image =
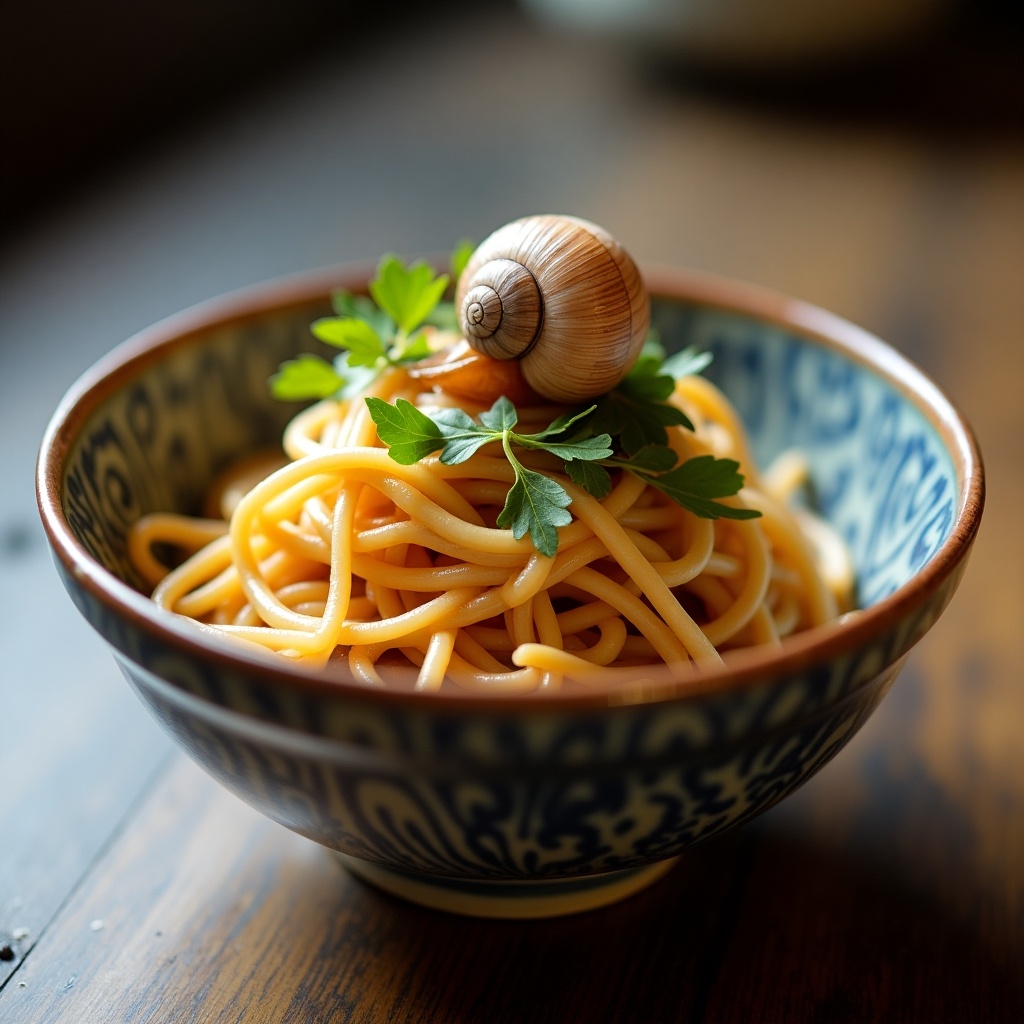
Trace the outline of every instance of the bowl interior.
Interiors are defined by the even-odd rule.
[[[323,301],[230,322],[186,335],[180,342],[146,352],[102,382],[103,398],[75,432],[66,460],[62,483],[62,506],[71,530],[93,558],[134,589],[148,591],[127,556],[127,530],[139,517],[156,511],[196,514],[214,477],[232,461],[249,452],[280,445],[283,428],[300,406],[272,399],[266,382],[283,360],[318,347],[308,332],[311,320],[330,309]]]
[[[867,607],[878,602],[909,581],[929,560],[954,531],[958,486],[956,465],[946,441],[918,403],[921,399],[865,362],[873,339],[863,338],[865,349],[854,352],[736,312],[668,303],[659,305],[654,321],[673,345],[693,345],[715,357],[705,373],[729,396],[747,427],[757,465],[763,468],[788,449],[799,450],[810,463],[812,487],[806,498],[837,529],[850,551],[856,570],[858,606]]]
[[[855,344],[839,343],[744,312],[696,301],[655,297],[651,319],[670,352],[692,345],[715,356],[706,374],[728,394],[746,424],[759,465],[766,466],[785,449],[799,448],[810,461],[813,485],[809,498],[847,541],[856,567],[860,606],[873,605],[910,580],[950,536],[955,524],[958,499],[957,467],[943,435],[913,393],[913,383],[881,373]],[[299,406],[271,399],[266,381],[284,359],[316,347],[307,325],[326,310],[325,299],[223,321],[139,354],[128,366],[100,381],[100,399],[73,433],[64,467],[61,502],[71,531],[93,558],[134,589],[145,590],[126,554],[127,529],[139,516],[153,511],[196,512],[213,477],[230,461],[248,452],[279,443],[284,425]],[[864,345],[892,353],[864,335]]]

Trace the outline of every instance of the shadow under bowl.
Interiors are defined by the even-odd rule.
[[[104,638],[140,699],[182,748],[219,781],[269,817],[335,851],[355,874],[402,897],[452,911],[489,916],[534,917],[583,910],[619,899],[658,878],[686,848],[761,813],[805,782],[847,743],[890,687],[912,647],[936,622],[962,577],[981,516],[985,489],[980,457],[969,427],[931,381],[879,339],[817,308],[751,287],[666,268],[645,267],[654,325],[669,352],[693,345],[714,354],[707,375],[727,393],[745,422],[759,465],[794,447],[809,460],[817,507],[848,545],[857,574],[859,612],[767,648],[735,652],[724,665],[681,681],[654,673],[616,686],[510,698],[373,690],[243,651],[152,605],[126,552],[127,530],[139,516],[155,511],[196,512],[214,475],[237,457],[278,442],[294,407],[272,400],[265,383],[281,361],[314,348],[307,324],[328,312],[332,289],[364,290],[373,268],[360,264],[321,271],[222,298],[160,323],[119,347],[74,385],[53,417],[42,446],[37,475],[38,502],[59,573],[78,609]]]

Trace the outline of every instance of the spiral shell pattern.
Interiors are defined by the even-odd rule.
[[[612,389],[626,374],[641,349],[649,328],[649,299],[637,266],[617,241],[603,229],[585,220],[566,216],[542,215],[517,219],[494,232],[474,251],[460,279],[455,298],[463,333],[473,347],[495,359],[519,359],[523,377],[536,392],[552,400],[576,404]]]

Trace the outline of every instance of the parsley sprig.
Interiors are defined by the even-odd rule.
[[[678,426],[693,431],[693,424],[680,408],[667,402],[678,378],[700,372],[711,362],[711,354],[688,348],[666,359],[658,341],[650,340],[626,377],[616,388],[599,399],[588,425],[592,431],[600,430],[615,438],[621,454],[594,465],[566,467],[570,479],[600,499],[611,491],[610,467],[627,470],[635,474],[685,508],[703,518],[753,519],[761,514],[755,510],[727,505],[718,499],[735,496],[744,485],[738,462],[709,455],[693,456],[677,466],[678,456],[668,443],[667,427]]]
[[[702,454],[681,462],[669,442],[668,428],[694,429],[685,413],[669,401],[677,378],[704,370],[711,356],[689,348],[669,358],[653,337],[621,384],[588,406],[568,412],[537,433],[516,432],[519,416],[512,402],[504,395],[476,419],[459,409],[449,408],[426,413],[401,398],[393,404],[372,396],[365,399],[379,436],[396,462],[409,466],[438,451],[440,461],[448,466],[464,462],[487,444],[496,444],[514,471],[514,481],[495,523],[520,539],[528,534],[537,551],[552,558],[558,547],[558,528],[571,522],[569,493],[554,476],[524,466],[519,452],[544,451],[562,461],[568,479],[599,499],[611,492],[613,471],[629,471],[699,517],[743,520],[760,516],[760,512],[723,502],[740,491],[744,482],[737,461]],[[420,262],[406,267],[394,256],[385,257],[369,287],[370,297],[341,292],[332,297],[335,316],[319,319],[310,326],[314,337],[343,351],[332,362],[306,353],[284,363],[269,382],[275,398],[290,400],[354,397],[385,369],[420,359],[431,354],[424,325],[454,326],[452,303],[441,301],[451,279],[457,277],[473,249],[470,243],[460,243],[453,255],[451,278]]]
[[[517,540],[528,534],[537,550],[550,557],[558,549],[557,527],[571,523],[571,516],[566,510],[572,498],[554,478],[523,466],[515,449],[546,451],[557,456],[570,465],[612,457],[611,438],[606,434],[578,436],[570,432],[574,426],[594,412],[594,406],[573,414],[560,417],[542,431],[526,435],[514,431],[519,415],[513,404],[503,395],[476,421],[461,409],[442,409],[428,416],[407,401],[399,398],[394,405],[373,396],[365,400],[382,442],[388,445],[392,459],[407,466],[439,450],[440,462],[451,466],[465,461],[487,444],[498,442],[516,477],[496,522],[499,527],[510,528]]]
[[[331,362],[310,353],[284,362],[270,380],[271,394],[282,400],[301,400],[351,397],[359,393],[386,368],[421,359],[431,354],[427,338],[422,326],[431,318],[450,319],[441,300],[451,280],[447,274],[436,275],[429,265],[420,261],[406,267],[393,255],[381,260],[376,276],[369,284],[370,298],[340,291],[331,298],[335,316],[318,319],[310,326],[311,333],[322,342],[344,351]],[[455,259],[461,258],[461,251],[457,250]]]
[[[633,455],[615,453],[614,440],[607,432],[593,433],[597,405],[558,418],[545,430],[528,435],[515,432],[519,413],[504,395],[476,420],[460,409],[442,409],[428,415],[402,398],[391,404],[374,396],[365,400],[382,442],[389,446],[391,457],[401,464],[410,465],[438,451],[440,462],[449,466],[465,461],[486,444],[498,442],[516,477],[495,524],[510,528],[517,540],[528,534],[537,550],[551,558],[558,548],[557,528],[571,523],[571,496],[553,476],[524,467],[515,449],[545,451],[563,460],[569,479],[599,499],[611,492],[611,469],[631,471],[683,507],[704,518],[748,519],[760,515],[759,511],[723,504],[719,499],[736,495],[744,483],[737,461],[706,455],[692,457],[679,464],[676,452],[666,445],[646,444]]]

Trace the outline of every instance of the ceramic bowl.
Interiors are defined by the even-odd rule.
[[[211,478],[231,459],[276,441],[295,408],[270,399],[266,381],[282,359],[310,349],[309,321],[327,311],[330,289],[363,287],[372,269],[363,265],[320,272],[219,300],[157,325],[116,349],[72,388],[55,414],[42,445],[37,497],[58,570],[78,609],[104,638],[140,699],[185,751],[222,783],[271,818],[335,851],[352,871],[382,888],[428,905],[482,916],[539,916],[587,909],[622,898],[661,875],[686,849],[769,808],[812,776],[848,742],[891,686],[913,645],[936,623],[964,572],[983,506],[983,468],[969,428],[938,389],[890,346],[821,310],[752,288],[677,271],[646,267],[655,325],[668,349],[695,344],[715,355],[707,374],[726,390],[744,417],[760,462],[796,445],[809,457],[818,506],[849,544],[858,577],[859,612],[768,649],[742,651],[686,683],[655,677],[642,685],[511,698],[387,692],[317,676],[279,660],[243,652],[151,604],[125,554],[126,529],[150,510],[195,511]]]

